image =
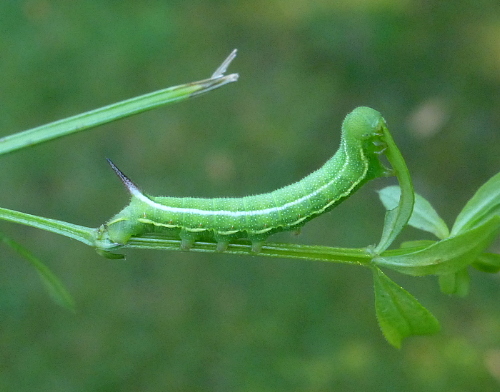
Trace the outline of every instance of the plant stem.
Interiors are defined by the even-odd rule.
[[[373,257],[373,254],[365,248],[341,248],[295,244],[265,243],[259,253],[255,253],[251,251],[251,245],[244,243],[231,243],[223,254],[248,255],[281,258],[286,258],[340,263],[358,265],[367,265]],[[156,249],[166,250],[181,251],[180,241],[160,238],[136,238],[132,237],[124,248]],[[208,242],[196,242],[189,251],[208,253],[217,253],[216,248],[217,244]]]
[[[83,226],[77,225],[62,221],[33,215],[20,212],[3,208],[0,208],[0,219],[37,228],[75,239],[87,245],[94,246],[94,241],[96,229],[90,228]]]
[[[230,244],[224,254],[253,255],[278,258],[286,258],[361,265],[367,265],[371,260],[373,255],[369,250],[361,248],[340,248],[294,244],[265,243],[260,253],[252,253],[250,244],[242,243]],[[73,224],[58,220],[41,217],[12,210],[0,208],[0,219],[41,229],[72,238],[85,244],[96,248],[97,229]],[[152,238],[133,238],[127,244],[115,250],[131,248],[181,251],[180,241],[176,239]],[[196,242],[191,250],[195,252],[216,253],[216,243],[202,242]],[[114,249],[102,249],[106,251],[114,251]]]
[[[223,75],[227,67],[236,54],[234,50],[230,55],[215,72],[211,78],[160,90],[99,108],[67,118],[4,137],[0,139],[0,155],[45,142],[53,139],[82,131],[113,121],[156,108],[160,106],[177,102],[196,96],[237,80],[238,74]]]

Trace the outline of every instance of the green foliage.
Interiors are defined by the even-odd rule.
[[[495,216],[500,216],[500,173],[498,173],[480,187],[473,197],[469,200],[458,216],[452,229],[451,234],[456,235],[467,231],[482,224]]]
[[[0,241],[15,251],[32,265],[36,270],[50,295],[57,304],[68,309],[68,310],[75,311],[75,305],[74,300],[71,295],[61,282],[51,271],[47,266],[22,245],[0,233]]]
[[[479,255],[476,260],[472,264],[472,266],[480,271],[490,273],[496,273],[500,271],[500,254],[486,253],[486,252]]]
[[[378,322],[383,333],[389,343],[398,348],[401,347],[402,340],[406,337],[414,335],[436,334],[440,329],[439,321],[409,293],[390,279],[377,267],[373,267],[375,294],[375,305]]]
[[[127,198],[103,160],[107,156],[127,167],[127,172],[153,193],[214,197],[266,192],[301,178],[331,155],[339,121],[356,105],[368,105],[384,113],[411,172],[416,190],[430,200],[451,229],[459,211],[478,187],[498,171],[500,136],[499,2],[495,0],[442,2],[391,1],[241,2],[174,1],[168,2],[63,2],[33,0],[1,2],[0,137],[96,107],[205,75],[233,46],[242,50],[237,69],[243,77],[238,85],[195,100],[109,124],[93,132],[60,139],[2,157],[1,206],[95,227],[127,203]],[[437,336],[405,339],[402,350],[393,350],[376,331],[368,269],[350,267],[372,258],[365,248],[337,253],[330,248],[292,245],[297,253],[315,259],[348,262],[342,266],[263,256],[248,258],[246,245],[235,246],[236,255],[148,251],[128,248],[126,261],[107,261],[94,254],[90,247],[38,230],[1,221],[1,230],[36,253],[68,285],[78,304],[77,314],[62,311],[47,300],[37,281],[37,273],[7,249],[0,250],[0,313],[2,320],[0,390],[142,390],[322,391],[333,390],[452,392],[458,390],[498,390],[499,277],[475,270],[498,271],[498,242],[470,265],[471,293],[466,299],[441,296],[434,277],[416,278],[383,268],[384,272],[416,297],[440,319],[444,330]],[[372,192],[389,184],[391,179],[369,184],[343,206],[306,226],[299,237],[279,236],[279,241],[359,247],[379,242],[383,211]],[[426,248],[431,235],[407,227],[390,247]],[[277,246],[263,251],[279,256],[286,248]],[[157,247],[153,238],[136,245]],[[212,252],[213,243],[202,245]]]
[[[437,213],[428,201],[418,194],[415,194],[415,202],[412,214],[408,222],[409,225],[421,230],[434,234],[438,239],[443,239],[449,236],[449,230],[446,224],[440,216]],[[396,186],[391,186],[383,188],[379,192],[380,199],[387,210],[391,210],[397,206],[401,194],[400,187]]]
[[[349,261],[372,268],[374,272],[376,313],[381,329],[390,344],[401,347],[402,339],[409,336],[436,332],[439,326],[435,317],[412,296],[389,279],[378,267],[385,267],[411,276],[438,275],[440,287],[443,293],[464,296],[468,293],[470,279],[466,267],[476,264],[478,268],[487,271],[496,271],[496,257],[484,253],[500,232],[500,174],[495,176],[482,186],[470,200],[459,215],[450,235],[446,225],[429,202],[419,195],[415,195],[408,168],[385,123],[381,122],[382,139],[384,144],[384,152],[399,182],[400,187],[389,187],[380,191],[380,197],[387,211],[381,239],[376,247],[367,247],[365,252]],[[34,139],[37,143],[95,126],[168,103],[178,101],[236,80],[235,76],[222,76],[234,55],[231,56],[219,68],[210,79],[164,90],[159,93],[161,100],[151,99],[154,93],[129,100],[124,104],[113,105],[34,129],[36,134],[48,135],[33,139],[33,131],[28,131],[3,139],[2,143],[7,146],[14,139],[18,148],[31,144]],[[130,244],[117,244],[102,236],[102,230],[106,230],[106,225],[94,229],[4,209],[0,209],[0,218],[54,232],[96,247],[98,253],[109,258],[123,258],[109,250],[119,247],[126,248]],[[329,252],[317,247],[304,251],[303,247],[296,248],[285,245],[268,244],[261,255],[266,256],[268,251],[281,248],[280,253],[271,255],[277,257],[324,260],[340,262],[352,255],[352,250],[333,248]],[[72,302],[66,290],[48,269],[25,249],[12,241],[6,242],[31,262],[39,272],[57,302],[72,309]],[[398,250],[386,251],[407,224],[434,234],[441,241],[433,242],[419,242],[403,246]],[[154,249],[171,249],[171,244],[163,242],[160,234],[147,232],[135,237],[154,240]],[[211,252],[221,250],[208,248],[199,242],[192,247]],[[152,248],[147,244],[131,241],[130,246]],[[73,122],[86,118],[85,126],[74,126]],[[228,253],[240,253],[229,246]],[[328,254],[336,254],[337,259],[330,259]],[[170,99],[169,94],[174,95],[176,99]],[[313,258],[313,252],[320,255]]]
[[[389,247],[407,223],[412,214],[415,196],[411,177],[405,162],[391,135],[385,126],[383,130],[386,149],[384,152],[388,159],[400,184],[401,189],[399,203],[393,208],[387,210],[381,239],[374,252],[379,254]]]

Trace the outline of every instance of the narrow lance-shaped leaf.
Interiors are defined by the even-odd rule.
[[[390,268],[404,274],[419,276],[434,274],[438,275],[454,273],[460,270],[473,262],[496,238],[500,232],[500,216],[495,216],[479,226],[460,235],[449,237],[433,244],[423,249],[410,253],[400,254],[400,250],[388,251],[379,256],[375,257],[372,261],[378,266]]]
[[[451,234],[454,235],[461,233],[484,222],[494,215],[500,215],[500,173],[495,175],[479,188],[472,198],[467,202],[465,206],[459,214],[452,229]]]
[[[435,235],[440,239],[443,239],[449,236],[449,230],[446,224],[427,200],[418,194],[415,194],[415,202],[412,214],[408,222],[408,224],[418,229],[429,232]],[[400,186],[389,186],[379,191],[379,197],[387,210],[392,210],[397,206],[401,193]]]
[[[456,272],[449,274],[439,275],[439,285],[442,292],[446,294],[455,295],[460,297],[464,297],[468,294],[470,285],[470,276],[466,267]]]
[[[4,236],[5,235],[0,234],[0,240],[15,251],[31,264],[37,271],[50,295],[56,303],[70,310],[74,311],[75,304],[72,297],[58,278],[51,272],[49,268],[45,265],[27,249],[15,241]]]
[[[407,223],[412,213],[414,201],[414,192],[411,178],[405,162],[388,129],[384,125],[383,129],[384,139],[386,146],[385,154],[395,173],[401,188],[401,195],[398,206],[386,213],[382,236],[379,244],[375,247],[374,252],[380,254],[389,247]]]
[[[472,264],[472,266],[480,271],[490,273],[496,273],[500,271],[500,254],[488,253],[481,253]]]
[[[373,267],[376,312],[379,325],[387,341],[395,347],[400,348],[403,339],[409,336],[416,335],[436,334],[440,329],[440,325],[436,318],[409,293],[390,279],[377,267]]]

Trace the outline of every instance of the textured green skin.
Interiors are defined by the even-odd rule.
[[[388,170],[379,162],[379,154],[383,150],[382,129],[386,124],[380,113],[367,107],[359,107],[346,116],[342,126],[341,144],[336,154],[320,168],[300,181],[269,193],[239,198],[195,198],[149,197],[130,189],[136,186],[114,167],[118,174],[132,193],[131,203],[101,228],[102,236],[117,244],[126,244],[131,237],[157,233],[170,238],[181,238],[183,248],[188,249],[197,240],[217,241],[219,250],[223,251],[231,241],[238,239],[247,239],[252,242],[254,251],[259,251],[261,244],[269,235],[281,231],[296,230],[313,218],[330,210],[348,197],[368,180],[388,174]],[[156,206],[150,205],[149,200],[163,206],[193,209],[198,211],[185,212],[162,211]],[[241,211],[240,216],[229,216],[232,212]],[[324,187],[312,197],[305,197]],[[294,200],[304,199],[294,205]]]

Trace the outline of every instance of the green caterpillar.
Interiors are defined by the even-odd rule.
[[[146,195],[108,159],[110,165],[131,194],[131,203],[100,228],[100,238],[109,241],[117,246],[126,244],[132,236],[158,235],[181,240],[181,248],[188,251],[196,241],[216,241],[218,251],[224,251],[232,241],[245,238],[252,243],[252,251],[259,252],[266,238],[275,232],[296,230],[313,218],[330,210],[351,195],[363,184],[369,180],[391,173],[379,160],[380,153],[384,151],[383,129],[387,125],[379,112],[367,107],[359,107],[346,116],[342,126],[342,135],[339,150],[321,168],[297,182],[269,193],[238,198],[194,198],[154,197]]]

